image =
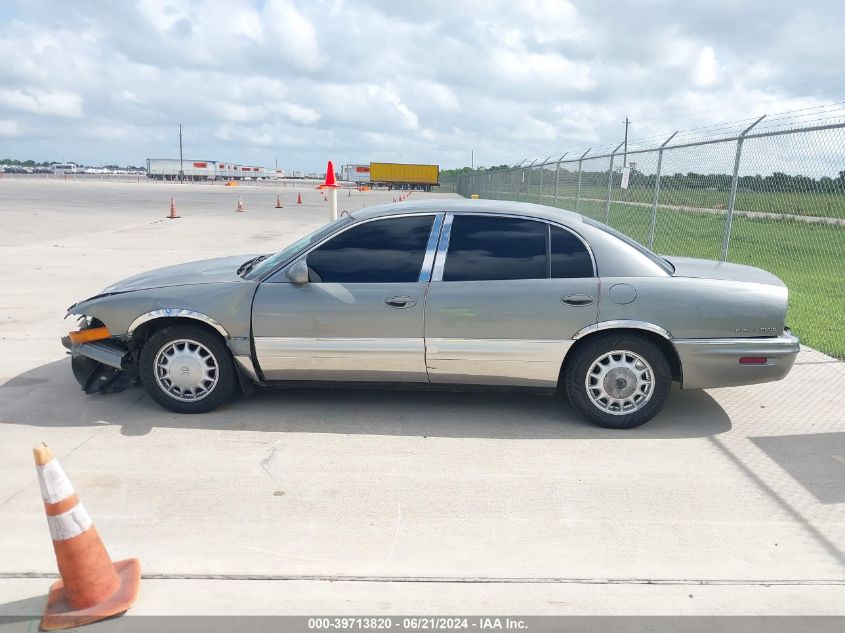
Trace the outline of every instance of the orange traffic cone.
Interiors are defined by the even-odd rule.
[[[33,449],[40,487],[61,579],[51,586],[40,630],[49,631],[76,627],[121,614],[134,604],[138,596],[140,580],[140,561],[136,558],[112,562],[84,506],[80,503],[71,483],[50,448],[45,443]]]
[[[275,203],[275,208],[283,208],[283,207],[280,200],[280,197],[277,193],[276,205]]]
[[[167,219],[176,219],[180,217],[181,216],[176,215],[176,210],[175,197],[171,197],[170,208],[170,213],[168,217],[167,215]]]
[[[244,205],[241,198],[239,198],[237,203],[236,212],[244,212],[245,210]]]
[[[299,205],[303,204],[302,201],[301,194],[298,194],[297,201],[297,203],[295,204]]]

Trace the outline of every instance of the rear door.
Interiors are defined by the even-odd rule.
[[[442,231],[426,305],[425,320],[426,365],[431,383],[451,383],[554,387],[564,357],[576,332],[596,322],[599,285],[591,253],[581,238],[566,228],[530,218],[485,214],[447,214]]]
[[[356,224],[313,249],[306,256],[309,273],[309,283],[292,284],[282,270],[260,285],[253,303],[253,331],[257,361],[268,380],[281,380],[427,382],[424,354],[423,321],[425,298],[440,222],[435,222],[436,214],[415,214],[406,216],[381,218]]]

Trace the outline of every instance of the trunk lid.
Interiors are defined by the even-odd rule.
[[[678,257],[664,257],[675,267],[674,277],[700,278],[754,283],[781,286],[786,286],[781,279],[766,271],[755,267],[727,262],[702,259]]]

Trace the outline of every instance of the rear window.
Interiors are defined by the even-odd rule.
[[[581,240],[572,233],[562,228],[550,225],[551,278],[589,278],[594,276],[593,263],[589,252]]]
[[[667,273],[672,274],[675,272],[675,267],[667,260],[652,251],[623,233],[603,223],[585,217],[583,220],[585,224],[599,229],[617,238],[633,248],[648,258],[666,271]]]

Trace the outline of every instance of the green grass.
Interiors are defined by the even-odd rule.
[[[845,218],[845,195],[832,193],[804,192],[759,192],[738,190],[734,209],[738,211],[759,212],[837,218]],[[729,195],[727,190],[692,189],[688,188],[678,189],[663,185],[660,191],[660,204],[669,207],[680,207],[713,209],[719,205],[727,206]],[[615,180],[612,198],[617,201],[639,203],[651,205],[654,190],[650,187],[633,187],[623,191]],[[538,183],[520,189],[519,198],[536,203],[539,195],[543,204],[552,204],[554,197],[554,180],[551,176],[548,185],[545,180],[541,191]],[[574,210],[576,191],[575,182],[564,181],[559,188],[559,205]],[[607,187],[582,183],[581,198],[603,200],[607,197]]]
[[[734,219],[728,260],[759,267],[779,276],[789,286],[790,294],[787,322],[804,344],[845,361],[845,226],[809,223],[785,219],[753,219],[739,216]],[[668,209],[660,205],[657,215],[654,250],[663,254],[716,259],[720,257],[725,220],[722,214]],[[647,243],[650,208],[613,201],[610,206],[609,220],[611,225],[642,243]],[[605,221],[605,202],[582,199],[578,211],[601,221]],[[825,203],[824,197],[802,201],[801,209]],[[559,201],[558,206],[575,210],[574,201]],[[661,191],[661,204],[672,204]],[[815,206],[812,215],[827,215]],[[528,200],[536,202],[536,194]],[[592,197],[585,191],[583,197]],[[550,205],[551,199],[542,201]]]

